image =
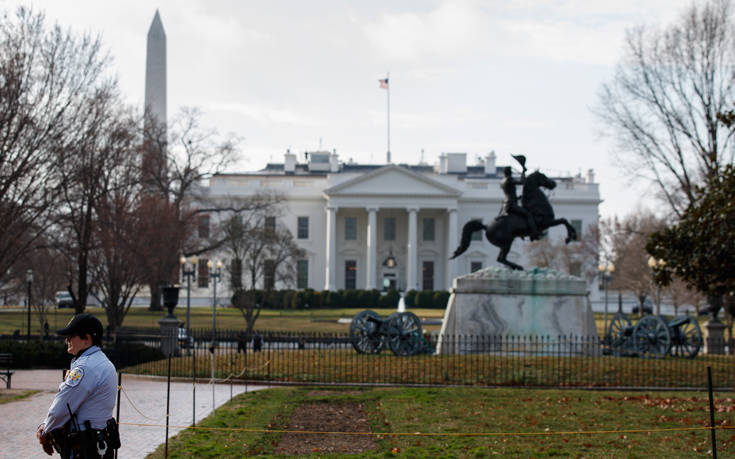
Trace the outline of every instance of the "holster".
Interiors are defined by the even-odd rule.
[[[114,450],[119,449],[121,445],[116,419],[112,418],[108,420],[105,428],[100,430],[92,429],[89,421],[85,421],[85,430],[79,431],[71,431],[71,423],[67,424],[63,429],[56,429],[50,432],[53,446],[60,455],[62,459],[69,459],[73,455],[74,459],[105,459],[114,457]]]

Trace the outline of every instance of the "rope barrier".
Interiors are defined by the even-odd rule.
[[[243,367],[242,371],[238,374],[230,373],[227,377],[222,380],[222,382],[226,382],[228,381],[233,377],[239,377],[243,375],[247,370],[260,370],[266,367],[270,364],[270,360],[269,360],[264,363],[264,364],[257,368],[247,367]],[[209,383],[212,383],[211,379]]]
[[[147,416],[141,412],[130,398],[123,387],[122,386],[118,386],[118,388],[123,394],[135,411],[146,419],[153,421],[158,421],[167,417],[167,415],[165,415],[161,418],[152,418]]]
[[[183,429],[238,432],[259,433],[283,433],[325,435],[364,435],[387,436],[423,436],[474,437],[523,436],[577,435],[625,434],[638,433],[680,432],[704,430],[710,430],[710,427],[691,427],[647,429],[606,430],[588,431],[560,431],[538,432],[467,432],[463,433],[457,432],[436,433],[422,432],[345,432],[323,431],[286,430],[278,429],[258,429],[191,426],[185,426],[169,425],[169,427]],[[163,425],[121,422],[118,424],[142,427],[163,427]],[[722,430],[735,429],[735,426],[716,426],[715,429]]]

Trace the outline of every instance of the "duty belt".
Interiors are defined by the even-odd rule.
[[[54,447],[63,459],[71,458],[72,452],[75,459],[94,459],[111,457],[114,450],[120,448],[120,442],[117,424],[114,418],[110,418],[104,430],[92,429],[89,421],[84,422],[85,430],[77,431],[72,431],[69,423],[62,429],[56,429],[50,432]]]

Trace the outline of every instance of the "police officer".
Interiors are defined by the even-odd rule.
[[[100,348],[103,334],[103,326],[97,318],[90,314],[76,314],[65,327],[55,332],[65,337],[68,353],[74,355],[70,367],[48,412],[46,419],[37,429],[37,437],[46,453],[52,456],[54,447],[63,458],[113,458],[115,449],[119,447],[119,437],[115,420],[111,419],[115,404],[117,385],[115,367]]]

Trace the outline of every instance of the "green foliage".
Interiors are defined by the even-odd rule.
[[[412,290],[407,291],[405,295],[404,296],[404,301],[407,308],[415,307],[416,303],[416,296],[418,293],[418,291],[412,289]]]
[[[449,291],[434,291],[434,307],[440,309],[445,309],[447,305],[450,295]]]
[[[374,307],[373,302],[372,304],[373,298],[372,291],[368,290],[361,290],[358,295],[359,299],[359,303],[360,307],[370,308]]]
[[[387,308],[391,309],[396,308],[400,299],[400,293],[396,290],[389,290],[386,294],[380,297],[378,304],[378,308]]]
[[[29,343],[12,340],[0,340],[0,352],[13,354],[13,369],[40,368],[68,368],[72,356],[67,353],[67,345],[62,341],[33,341]],[[163,359],[164,355],[161,351],[139,343],[118,343],[118,345],[103,345],[103,351],[118,369],[120,368]]]
[[[358,290],[348,289],[350,290],[344,290],[342,294],[343,304],[344,307],[361,307],[360,303],[359,292]]]
[[[665,266],[656,273],[657,281],[667,284],[673,275],[680,277],[691,287],[707,295],[719,296],[731,293],[735,284],[735,270],[729,268],[735,265],[735,186],[735,170],[732,165],[727,165],[717,179],[713,179],[707,188],[697,190],[698,200],[689,206],[678,223],[653,234],[645,249],[652,255],[666,262]]]
[[[111,346],[103,348],[103,350],[110,360],[115,364],[116,368],[120,368],[147,363],[145,362],[159,361],[167,357],[157,348],[153,348],[141,343],[118,342]]]
[[[13,368],[19,369],[34,368],[67,368],[72,357],[67,352],[67,345],[62,341],[32,341],[28,343],[14,340],[0,340],[0,352],[5,353],[11,353],[13,356]]]
[[[433,291],[425,291],[423,290],[417,293],[416,300],[416,307],[423,308],[433,308],[434,306],[433,296]]]

